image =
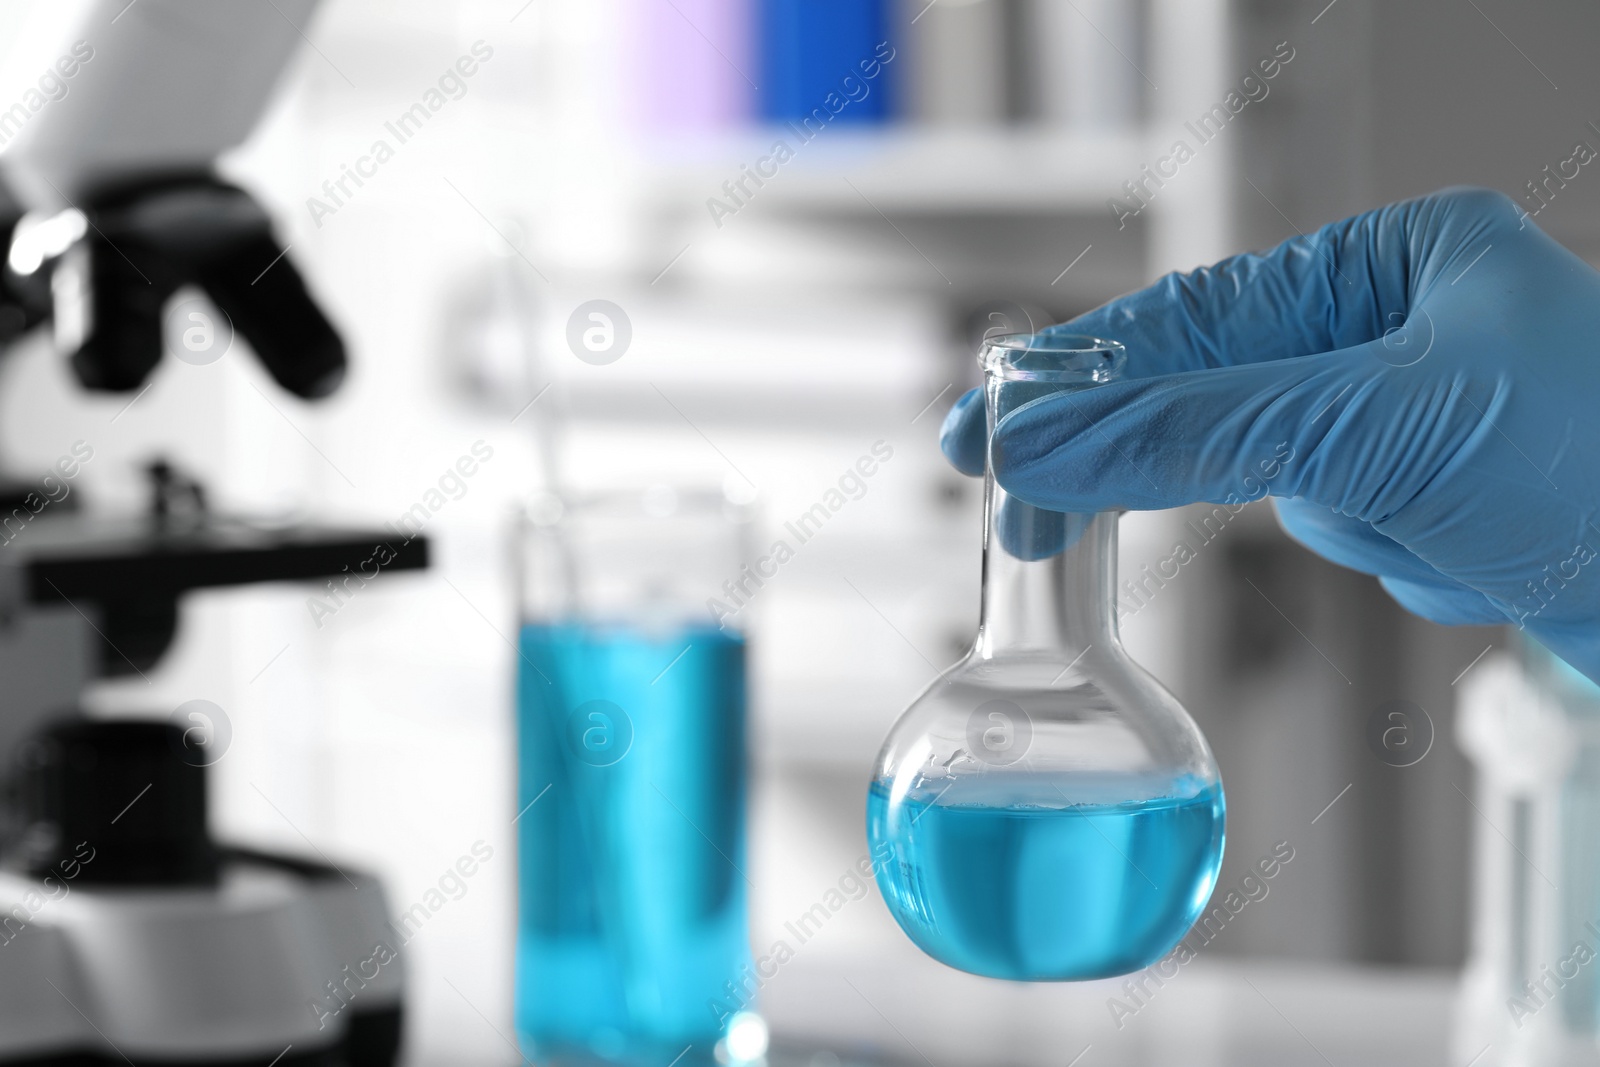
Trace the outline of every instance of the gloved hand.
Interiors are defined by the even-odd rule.
[[[1454,189],[1382,208],[1286,242],[1265,254],[1239,255],[1112,302],[1055,329],[1122,340],[1129,352],[1123,381],[1034,401],[1011,412],[997,426],[992,453],[999,483],[1023,501],[1054,510],[1154,509],[1273,495],[1281,522],[1292,537],[1334,562],[1379,576],[1383,587],[1410,611],[1443,624],[1515,622],[1593,680],[1600,682],[1600,296],[1600,274],[1542,233],[1508,197],[1487,191]],[[948,458],[966,474],[982,473],[985,447],[982,398],[974,391],[961,398],[946,419],[941,443]]]

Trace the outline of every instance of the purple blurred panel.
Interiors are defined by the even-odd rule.
[[[625,0],[619,5],[629,43],[629,113],[646,132],[725,128],[739,124],[753,113],[754,91],[752,0]]]

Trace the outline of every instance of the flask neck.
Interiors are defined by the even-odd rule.
[[[1009,654],[1061,658],[1064,666],[1094,646],[1106,650],[1119,644],[1115,596],[1118,513],[1079,514],[1045,511],[1013,497],[995,481],[992,458],[985,471],[985,526],[980,623],[975,655],[983,660]],[[990,439],[998,413],[1048,390],[1035,386],[1022,390],[991,375],[986,390]]]
[[[989,474],[986,496],[987,524],[983,558],[981,616],[976,651],[982,659],[1013,653],[1064,656],[1063,666],[1092,647],[1108,650],[1119,643],[1115,598],[1116,514],[1068,515],[1041,511],[1006,495]],[[1049,535],[1062,541],[1060,550],[1036,559],[1013,553],[1011,539],[1017,536],[1015,513],[1023,509],[1048,517]]]

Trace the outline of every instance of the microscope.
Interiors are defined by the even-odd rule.
[[[401,963],[378,880],[343,863],[230,847],[212,838],[207,823],[206,769],[216,759],[218,722],[203,709],[153,709],[150,719],[97,719],[79,711],[83,689],[96,679],[150,670],[173,642],[182,596],[192,589],[341,577],[379,558],[385,571],[425,568],[428,542],[375,529],[263,526],[211,512],[203,487],[164,462],[151,463],[149,513],[120,519],[97,517],[57,490],[86,456],[73,454],[45,479],[0,478],[0,775],[0,1067],[52,1064],[227,1064],[233,1067],[391,1067],[401,1033]],[[216,176],[215,156],[246,137],[301,37],[316,0],[50,0],[16,20],[32,51],[9,61],[40,72],[12,109],[0,103],[0,351],[25,334],[49,329],[57,352],[88,391],[140,390],[174,343],[162,318],[178,291],[201,290],[286,392],[308,400],[329,395],[345,376],[345,348],[253,197]]]

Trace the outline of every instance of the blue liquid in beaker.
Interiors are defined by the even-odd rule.
[[[569,622],[525,625],[521,631],[518,693],[519,745],[519,905],[515,1011],[518,1033],[538,1059],[571,1050],[625,1063],[659,1056],[662,1064],[691,1044],[705,1061],[729,1021],[713,1004],[732,1010],[728,982],[737,988],[749,965],[745,864],[745,647],[742,639],[707,626],[660,630]]]
[[[955,968],[985,976],[1016,980],[1082,980],[1124,974],[1154,963],[1178,944],[1208,902],[1222,860],[1225,801],[1217,783],[1173,782],[1162,788],[1136,778],[1096,782],[1096,797],[1141,796],[1151,799],[1069,803],[1062,792],[1072,780],[1025,772],[948,779],[895,801],[885,780],[872,783],[868,801],[868,833],[875,850],[887,842],[891,859],[878,869],[879,888],[901,928],[924,952]]]

